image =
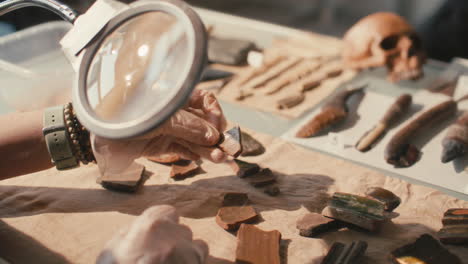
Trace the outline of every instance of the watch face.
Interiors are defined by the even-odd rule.
[[[79,81],[73,94],[73,101],[78,117],[84,126],[97,135],[109,138],[124,138],[137,136],[154,129],[185,104],[200,76],[206,60],[206,35],[203,24],[195,13],[183,3],[176,1],[143,1],[111,20],[99,36],[86,51],[80,68]]]

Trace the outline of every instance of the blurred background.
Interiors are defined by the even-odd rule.
[[[192,5],[244,17],[260,20],[338,37],[342,36],[346,30],[361,18],[369,14],[380,11],[388,11],[397,13],[406,18],[422,36],[430,58],[447,61],[456,56],[468,58],[468,1],[464,0],[333,0],[200,0],[186,0]],[[19,30],[29,26],[47,21],[58,19],[55,15],[39,8],[26,8],[11,13],[0,18],[0,34],[5,34],[14,30]],[[91,0],[62,0],[67,4],[71,6],[80,13],[84,12],[95,1]]]

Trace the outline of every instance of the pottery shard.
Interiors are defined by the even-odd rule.
[[[251,264],[280,264],[280,247],[281,233],[276,230],[267,232],[260,229],[252,225],[242,224],[237,234],[236,263]]]
[[[264,169],[263,169],[259,172],[246,178],[246,179],[252,186],[257,187],[261,187],[269,185],[276,182],[276,176],[270,169],[266,168]]]
[[[347,246],[342,243],[337,242],[333,244],[328,253],[321,263],[322,264],[351,264],[360,263],[360,260],[364,254],[368,246],[366,242],[362,241],[356,241]]]
[[[200,168],[198,164],[196,162],[192,161],[183,161],[185,162],[180,162],[176,164],[172,164],[171,168],[170,177],[176,180],[184,179],[188,177],[192,176],[198,172]]]
[[[145,167],[137,163],[133,163],[130,168],[123,173],[116,175],[103,175],[97,179],[97,183],[101,184],[102,187],[108,190],[122,192],[133,193],[137,191],[144,183],[147,178]]]
[[[442,243],[447,244],[468,244],[468,224],[466,225],[454,225],[444,226],[437,234],[437,236]]]
[[[425,234],[420,237],[413,243],[404,246],[393,251],[390,256],[394,263],[414,263],[437,264],[460,264],[462,263],[460,259],[449,251],[444,247],[435,239],[431,235]]]
[[[399,206],[401,202],[400,198],[390,191],[379,187],[372,187],[374,188],[369,188],[366,192],[366,196],[372,198],[373,198],[385,204],[385,210],[390,212],[392,211]]]
[[[225,132],[224,132],[219,143],[218,142],[218,147],[223,151],[229,155],[233,157],[236,157],[240,155],[242,151],[242,140],[240,128],[237,126]]]
[[[180,156],[176,154],[168,153],[170,154],[164,154],[149,158],[147,159],[154,162],[166,164],[171,163],[177,162],[181,160]]]
[[[237,39],[224,39],[212,37],[209,38],[208,53],[208,58],[210,62],[232,65],[241,65],[247,63],[247,56],[248,52],[255,48],[254,43],[249,41]]]
[[[259,165],[253,163],[249,163],[241,160],[235,159],[234,160],[229,162],[229,164],[233,170],[235,174],[239,177],[244,178],[259,172],[261,170],[260,169]]]
[[[366,217],[360,214],[353,213],[353,212],[337,208],[326,207],[322,212],[323,216],[327,217],[344,222],[349,225],[346,226],[353,228],[353,226],[361,228],[373,232],[379,230],[382,222],[382,220],[378,220]]]
[[[442,220],[443,225],[468,225],[468,208],[456,208],[454,209],[450,209],[446,211]]]
[[[306,237],[316,237],[322,234],[327,232],[336,231],[344,227],[342,222],[329,218],[325,217],[320,214],[314,213],[309,213],[300,218],[296,223],[296,227],[299,231],[299,235]]]
[[[242,151],[241,156],[255,156],[263,154],[265,151],[265,149],[263,145],[253,137],[251,135],[244,132],[241,132],[242,144]]]
[[[229,192],[231,193],[226,193],[224,194],[222,206],[241,206],[248,205],[249,203],[249,199],[247,194],[245,193]]]
[[[327,217],[342,221],[370,231],[377,231],[379,228],[382,222],[388,219],[388,213],[385,212],[383,203],[372,199],[356,195],[344,193],[336,192],[330,201],[328,206],[323,210],[322,214]]]
[[[243,206],[228,206],[220,208],[216,216],[216,221],[219,226],[226,230],[230,231],[237,230],[242,223],[251,223],[257,219],[258,215],[253,207],[248,205]]]

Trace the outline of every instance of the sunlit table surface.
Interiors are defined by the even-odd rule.
[[[241,38],[245,37],[256,42],[259,47],[268,46],[274,38],[279,37],[297,36],[303,33],[301,31],[257,21],[233,16],[202,9],[197,9],[203,20],[208,24],[214,24],[219,28],[223,28],[223,33],[233,37]],[[263,112],[253,109],[245,108],[238,105],[225,102],[221,102],[226,117],[232,122],[251,129],[274,136],[279,137],[299,122],[317,108],[320,104],[311,108],[307,113],[294,120],[289,120],[269,113]],[[369,87],[382,94],[393,95],[401,94],[403,92],[413,93],[418,90],[427,87],[447,66],[447,64],[430,60],[425,67],[425,78],[416,82],[402,82],[396,87]],[[400,178],[412,183],[426,185],[440,190],[453,196],[461,199],[468,200],[468,196],[429,184],[386,171],[376,169],[390,176]],[[384,69],[377,69],[377,70],[361,72],[352,82],[358,82],[371,80],[376,78],[381,79],[385,78],[386,73]],[[8,106],[4,102],[0,101],[0,114],[4,114],[15,110]],[[337,89],[344,89],[343,85]],[[0,86],[3,82],[0,78]],[[63,65],[57,65],[58,68]],[[317,149],[313,150],[323,152]]]

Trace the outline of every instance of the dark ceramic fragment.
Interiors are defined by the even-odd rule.
[[[418,238],[415,242],[404,246],[393,251],[390,256],[393,263],[398,264],[411,264],[415,263],[434,264],[462,264],[461,260],[447,249],[441,245],[438,241],[428,234],[424,234]]]
[[[254,163],[249,163],[241,160],[235,159],[231,161],[230,160],[229,164],[237,176],[242,178],[247,177],[256,173],[260,171],[260,166]]]
[[[363,241],[356,241],[347,246],[345,244],[337,242],[333,244],[328,253],[321,263],[324,264],[355,264],[360,263],[361,259],[365,252],[367,248],[368,244]]]
[[[391,212],[400,205],[401,201],[401,199],[392,192],[383,188],[377,187],[371,187],[373,188],[369,188],[366,192],[366,196],[373,198],[381,202],[385,205],[385,210]]]
[[[192,161],[182,161],[184,162],[179,162],[175,164],[172,164],[171,168],[170,177],[176,180],[181,180],[194,175],[199,171],[200,171],[200,167],[196,162]]]
[[[337,220],[322,216],[321,214],[313,213],[309,213],[300,218],[296,223],[296,227],[299,231],[299,235],[306,237],[316,237],[328,232],[336,231],[344,227],[343,223]]]
[[[271,170],[267,168],[266,168],[264,169],[263,169],[259,172],[246,178],[246,179],[249,183],[255,187],[261,187],[269,185],[275,182],[276,182],[276,178],[277,178]]]
[[[242,151],[241,156],[255,156],[263,154],[265,150],[264,146],[257,140],[249,134],[244,132],[241,132],[242,142]]]
[[[369,231],[377,231],[380,227],[381,223],[388,219],[389,215],[385,212],[383,203],[370,198],[360,196],[351,194],[336,192],[333,196],[328,205],[321,213],[325,216],[348,223]]]

